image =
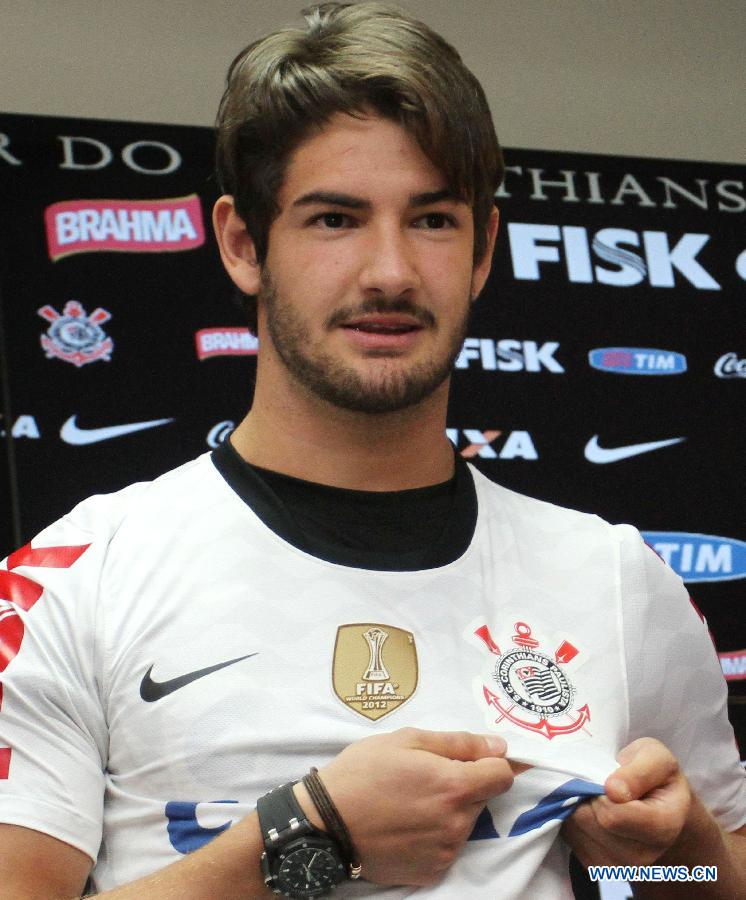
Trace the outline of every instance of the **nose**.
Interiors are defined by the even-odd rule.
[[[410,237],[399,221],[379,224],[370,230],[359,278],[361,287],[365,293],[376,294],[383,294],[390,297],[399,297],[415,291],[420,285],[421,281],[417,264],[415,250]]]

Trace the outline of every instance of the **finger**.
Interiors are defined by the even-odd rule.
[[[504,757],[507,750],[506,740],[497,735],[480,735],[468,732],[439,732],[416,729],[401,729],[400,734],[410,747],[423,750],[448,759],[468,762],[491,757]]]
[[[643,798],[652,791],[673,781],[679,773],[678,762],[671,752],[662,744],[654,739],[644,738],[636,741],[624,748],[617,757],[622,765],[609,776],[604,785],[607,797],[615,803],[624,803]]]
[[[651,792],[644,800],[635,800],[625,803],[612,802],[608,797],[603,796],[595,798],[590,805],[599,826],[606,831],[630,842],[646,845],[666,844],[675,838],[683,825],[691,803],[691,795],[686,781],[683,777],[679,777],[662,788]]]
[[[511,766],[506,759],[491,757],[465,763],[457,762],[459,786],[458,791],[458,800],[467,803],[477,804],[481,807],[489,800],[506,792],[512,787],[514,776]]]
[[[584,866],[594,862],[603,864],[610,860],[607,849],[598,839],[598,826],[588,803],[580,803],[572,813],[562,824],[560,833],[563,839]]]
[[[562,834],[578,856],[579,847],[594,841],[597,848],[610,844],[620,850],[631,846],[642,846],[641,840],[644,836],[649,823],[649,816],[641,803],[632,803],[625,805],[614,804],[605,797],[601,796],[589,801],[579,803],[570,816],[563,822]]]
[[[510,766],[514,776],[518,775],[527,770],[534,768],[534,766],[530,764],[518,762],[509,758],[508,762]]]

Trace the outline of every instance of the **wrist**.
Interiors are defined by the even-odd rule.
[[[335,842],[340,851],[347,868],[348,876],[354,880],[360,878],[363,869],[350,832],[340,812],[320,776],[317,768],[312,767],[310,771],[302,780],[309,797],[317,812],[323,821],[327,835]]]
[[[259,861],[265,884],[273,893],[304,900],[323,896],[347,878],[347,868],[338,845],[329,835],[314,827],[294,791],[295,783],[290,782],[278,786],[257,800],[257,814],[264,847]]]
[[[682,827],[675,840],[663,856],[667,859],[685,860],[695,857],[699,854],[709,854],[719,851],[723,844],[723,836],[721,828],[710,812],[705,807],[696,795],[692,794],[689,807]]]

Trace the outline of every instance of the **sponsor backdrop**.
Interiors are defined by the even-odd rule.
[[[730,709],[742,750],[746,755],[746,532],[743,519],[746,379],[746,260],[744,168],[739,166],[510,149],[506,153],[508,172],[498,198],[503,223],[489,283],[474,310],[473,323],[455,367],[447,433],[461,453],[492,478],[522,492],[636,525],[687,583],[710,625],[731,689]],[[91,493],[115,490],[135,480],[148,479],[220,443],[250,405],[257,341],[246,330],[211,235],[209,215],[217,190],[211,171],[212,137],[209,129],[7,115],[0,117],[1,197],[0,280],[4,359],[3,430],[3,551],[8,551]]]

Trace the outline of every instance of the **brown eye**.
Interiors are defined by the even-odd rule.
[[[415,224],[419,228],[426,230],[442,230],[451,227],[455,225],[455,221],[452,216],[441,212],[431,212],[420,217]]]
[[[347,218],[343,213],[326,213],[321,218],[321,220],[326,227],[332,229],[337,229],[344,226]]]
[[[447,220],[445,215],[441,213],[431,213],[426,216],[426,224],[429,229],[440,229],[446,226]]]

